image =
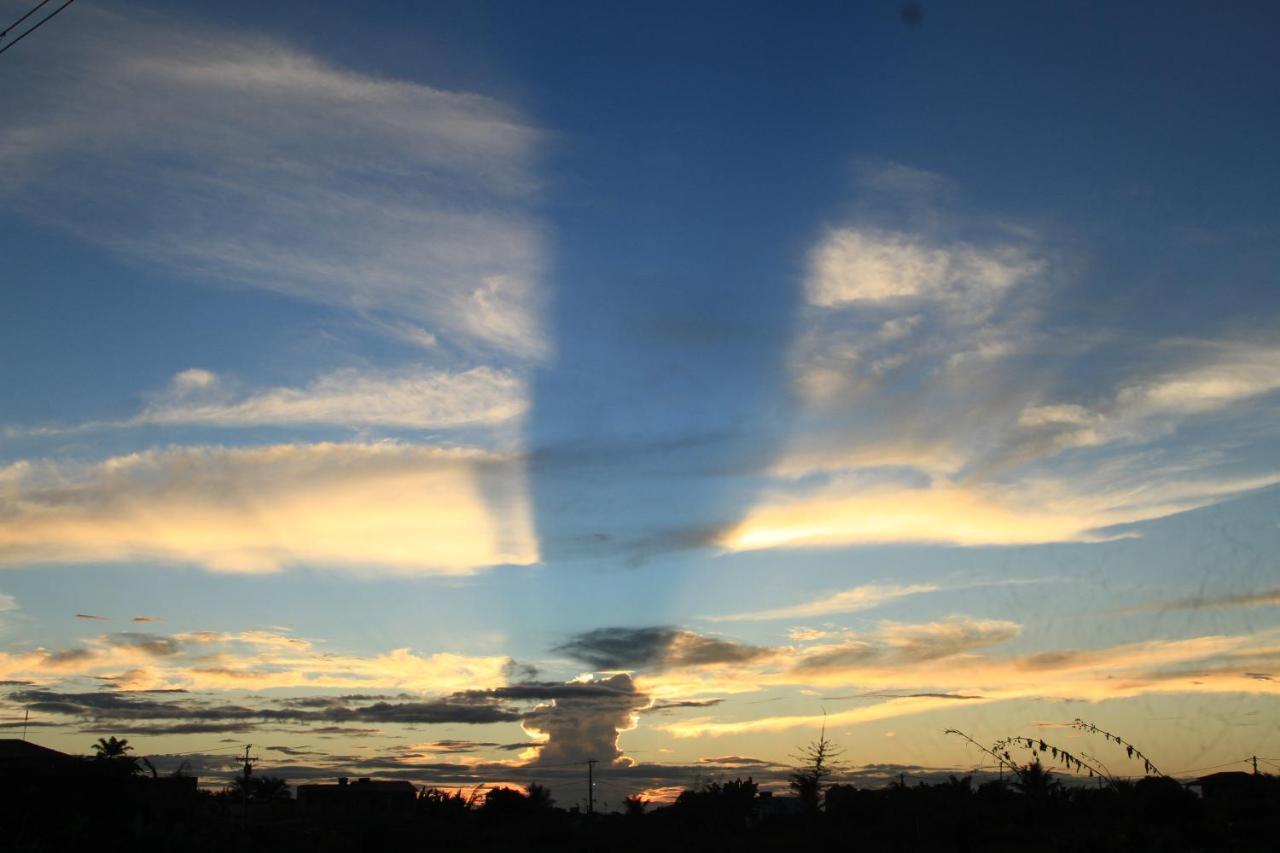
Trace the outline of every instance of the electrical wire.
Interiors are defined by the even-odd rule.
[[[1220,764],[1206,767],[1187,769],[1178,771],[1171,775],[1177,776],[1189,773],[1194,773],[1226,767],[1251,761],[1252,757],[1246,757],[1241,759]]]
[[[0,40],[2,40],[7,36],[9,32],[49,2],[51,0],[42,0],[38,4],[29,10],[19,18],[8,26],[2,31],[0,31]]]
[[[12,48],[63,10],[75,0],[67,0],[62,5],[30,27],[7,44],[0,48],[0,55]],[[19,19],[15,24],[19,23],[23,19]]]

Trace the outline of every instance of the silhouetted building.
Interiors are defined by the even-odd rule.
[[[300,813],[310,818],[343,820],[382,817],[408,817],[414,814],[417,791],[412,783],[405,781],[387,781],[364,778],[351,782],[342,777],[337,784],[309,784],[297,786],[297,800]]]
[[[74,757],[58,751],[19,739],[0,739],[0,775],[21,774],[28,775],[34,773],[46,774],[60,771],[78,760]]]
[[[804,812],[805,806],[800,798],[792,796],[776,796],[772,791],[760,791],[757,795],[755,806],[759,816],[764,818],[796,815]]]
[[[1201,777],[1190,783],[1189,786],[1199,787],[1203,798],[1208,802],[1223,801],[1236,801],[1256,795],[1261,785],[1261,777],[1243,771],[1228,771],[1216,773]]]

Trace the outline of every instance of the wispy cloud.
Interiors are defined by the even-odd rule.
[[[890,622],[883,623],[876,632],[865,639],[855,637],[835,645],[812,647],[801,657],[797,665],[800,669],[815,670],[864,663],[873,659],[887,659],[900,664],[938,660],[974,650],[1007,643],[1020,635],[1022,626],[1007,620],[983,619],[956,616],[942,621],[909,624]]]
[[[661,626],[634,628],[616,627],[596,629],[578,634],[556,647],[555,651],[562,653],[602,671],[671,668],[742,663],[772,653],[769,649],[740,643],[675,627]]]
[[[333,307],[340,320],[415,343],[419,362],[395,369],[337,369],[296,385],[246,389],[208,364],[183,370],[131,420],[9,431],[25,435],[140,426],[506,429],[497,444],[510,449],[529,400],[527,372],[551,352],[542,323],[545,240],[532,208],[539,189],[534,167],[544,136],[511,105],[483,95],[365,74],[337,66],[277,39],[139,9],[90,9],[71,18],[39,58],[20,55],[10,69],[16,119],[0,131],[0,206],[42,224],[59,228],[155,271],[213,284],[262,289]],[[264,571],[300,563],[371,570],[462,572],[497,563],[531,563],[538,559],[520,462],[494,453],[436,447],[284,444],[258,448],[170,447],[83,465],[22,461],[0,471],[0,563],[11,565],[129,559],[190,562],[221,570]]]
[[[890,584],[867,584],[836,592],[799,604],[772,609],[703,617],[710,621],[759,621],[800,618],[833,614],[858,612],[871,609],[902,598],[942,590],[943,586],[936,583],[902,585]]]
[[[502,427],[516,424],[529,407],[527,381],[515,371],[480,366],[456,372],[418,366],[399,370],[342,369],[319,376],[305,385],[244,391],[237,382],[205,369],[193,368],[178,372],[164,390],[154,395],[139,414],[120,421],[91,421],[68,426],[8,427],[3,433],[14,437],[51,436],[146,426],[199,426],[229,428],[319,426],[343,428],[383,427],[425,430]]]
[[[343,688],[365,690],[405,690],[435,694],[505,685],[510,659],[502,656],[470,656],[452,653],[418,654],[407,647],[369,656],[345,654],[287,633],[267,629],[235,632],[202,631],[168,634],[117,632],[86,638],[76,647],[0,654],[0,677],[57,684],[89,676],[119,689],[135,691],[204,691]]]
[[[177,375],[169,392],[151,404],[127,424],[204,424],[218,426],[259,426],[322,425],[355,426],[377,425],[426,429],[502,424],[519,416],[527,409],[527,390],[522,379],[510,372],[482,366],[459,372],[418,368],[398,371],[363,371],[347,369],[327,374],[300,388],[278,387],[239,396],[221,389],[218,377],[209,371],[188,370]],[[202,380],[194,389],[191,382],[193,374]]]
[[[1041,262],[1017,246],[981,247],[967,244],[941,245],[905,233],[853,227],[832,229],[818,245],[810,260],[811,272],[805,286],[808,304],[825,308],[861,304],[944,302],[968,311],[989,305],[1007,290],[1041,271]]]
[[[1104,482],[1105,477],[1039,477],[1020,483],[967,484],[946,482],[869,484],[855,473],[832,477],[829,483],[803,490],[778,488],[721,539],[721,544],[732,552],[782,547],[830,547],[874,543],[915,542],[972,546],[1104,541],[1132,534],[1106,530],[1218,503],[1226,498],[1280,483],[1280,473],[1205,480],[1189,479],[1158,482],[1148,470],[1149,480]]]
[[[730,614],[703,616],[708,621],[762,621],[803,618],[843,613],[854,613],[873,609],[906,597],[942,591],[953,591],[1001,586],[1053,583],[1062,579],[1048,577],[1044,578],[1014,578],[995,580],[940,581],[936,582],[905,584],[879,583],[864,584],[843,590],[827,592],[809,601],[777,608]],[[811,634],[810,639],[815,639],[827,632],[796,628],[791,633],[798,639],[804,639],[804,634]]]
[[[1020,625],[998,621],[957,618],[919,625],[886,624],[864,636],[796,648],[735,672],[717,674],[720,683],[694,680],[688,673],[651,676],[641,681],[643,688],[658,696],[697,686],[738,693],[786,685],[863,688],[859,698],[883,700],[836,713],[769,716],[745,719],[689,718],[658,726],[679,738],[769,731],[860,723],[949,708],[960,695],[973,704],[1032,698],[1091,701],[1164,694],[1277,694],[1280,682],[1264,677],[1280,657],[1276,629],[1239,635],[1214,635],[1007,656],[984,651],[1016,637]]]
[[[968,223],[962,228],[941,216],[926,217],[918,231],[877,227],[875,211],[864,211],[859,222],[826,229],[813,248],[791,354],[791,372],[799,406],[787,441],[749,510],[718,539],[728,551],[905,542],[982,545],[1102,541],[1118,535],[1115,528],[1198,508],[1280,482],[1280,473],[1260,448],[1275,436],[1257,417],[1280,386],[1280,351],[1268,343],[1241,341],[1164,341],[1146,346],[1149,352],[1107,369],[1084,387],[1111,388],[1098,399],[1055,398],[1043,355],[1052,351],[1057,371],[1090,370],[1088,344],[1054,337],[1049,296],[1070,286],[1054,263],[1056,256],[1032,230]],[[1193,418],[1211,415],[1218,429],[1211,435],[1179,435],[1179,428]],[[939,194],[915,192],[922,204]]]
[[[158,450],[113,458],[94,465],[21,462],[0,471],[0,564],[15,565],[133,559],[193,563],[222,571],[261,572],[303,563],[362,572],[466,573],[488,565],[536,563],[539,554],[525,492],[523,463],[518,458],[477,450],[385,444],[287,444],[250,448],[201,447]]]
[[[181,275],[262,288],[354,311],[471,350],[535,359],[549,350],[542,328],[539,283],[546,255],[539,226],[528,210],[537,183],[532,170],[541,135],[511,106],[475,93],[440,90],[417,82],[374,77],[330,64],[295,47],[259,35],[130,10],[86,9],[67,22],[40,54],[9,67],[15,120],[0,135],[0,196],[7,205],[39,220],[54,223],[136,261],[169,268]]]
[[[1123,609],[1122,613],[1157,612],[1244,607],[1280,606],[1280,587],[1246,593],[1223,595],[1200,595],[1151,603]]]
[[[1170,360],[1183,362],[1173,369],[1165,369],[1121,385],[1104,400],[1090,404],[1075,402],[1039,402],[1022,409],[1006,453],[1011,458],[1049,455],[1066,449],[1096,447],[1118,441],[1142,442],[1168,433],[1192,416],[1228,410],[1237,405],[1273,394],[1280,389],[1280,347],[1219,341],[1177,341],[1161,348]]]

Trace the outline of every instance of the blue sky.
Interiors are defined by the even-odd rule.
[[[45,742],[79,752],[101,730],[127,734],[149,753],[196,756],[210,775],[250,741],[297,779],[350,769],[443,783],[549,778],[589,756],[606,760],[622,786],[657,794],[702,772],[775,774],[827,715],[856,773],[875,765],[972,768],[981,759],[940,734],[958,726],[987,739],[1084,718],[1137,735],[1174,770],[1280,753],[1274,689],[1280,363],[1276,286],[1280,123],[1273,109],[1275,11],[1260,3],[1236,8],[927,3],[914,26],[895,4],[538,4],[223,4],[219,7],[81,2],[2,58],[12,116],[0,134],[0,211],[6,266],[0,345],[0,665],[7,725],[31,708]]]

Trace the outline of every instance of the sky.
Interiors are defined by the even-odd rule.
[[[362,774],[449,786],[544,781],[563,805],[585,796],[584,761],[598,759],[601,797],[664,796],[697,780],[751,774],[777,787],[798,749],[824,731],[841,747],[844,778],[864,784],[980,768],[985,757],[946,728],[989,742],[1008,735],[1040,735],[1127,776],[1143,772],[1120,749],[1070,725],[1077,717],[1129,738],[1169,774],[1280,760],[1280,229],[1280,135],[1274,5],[897,3],[131,3],[81,1],[0,58],[6,103],[0,153],[0,727],[79,755],[100,735],[122,735],[165,770],[184,762],[216,784],[249,745],[261,771],[296,781]]]

